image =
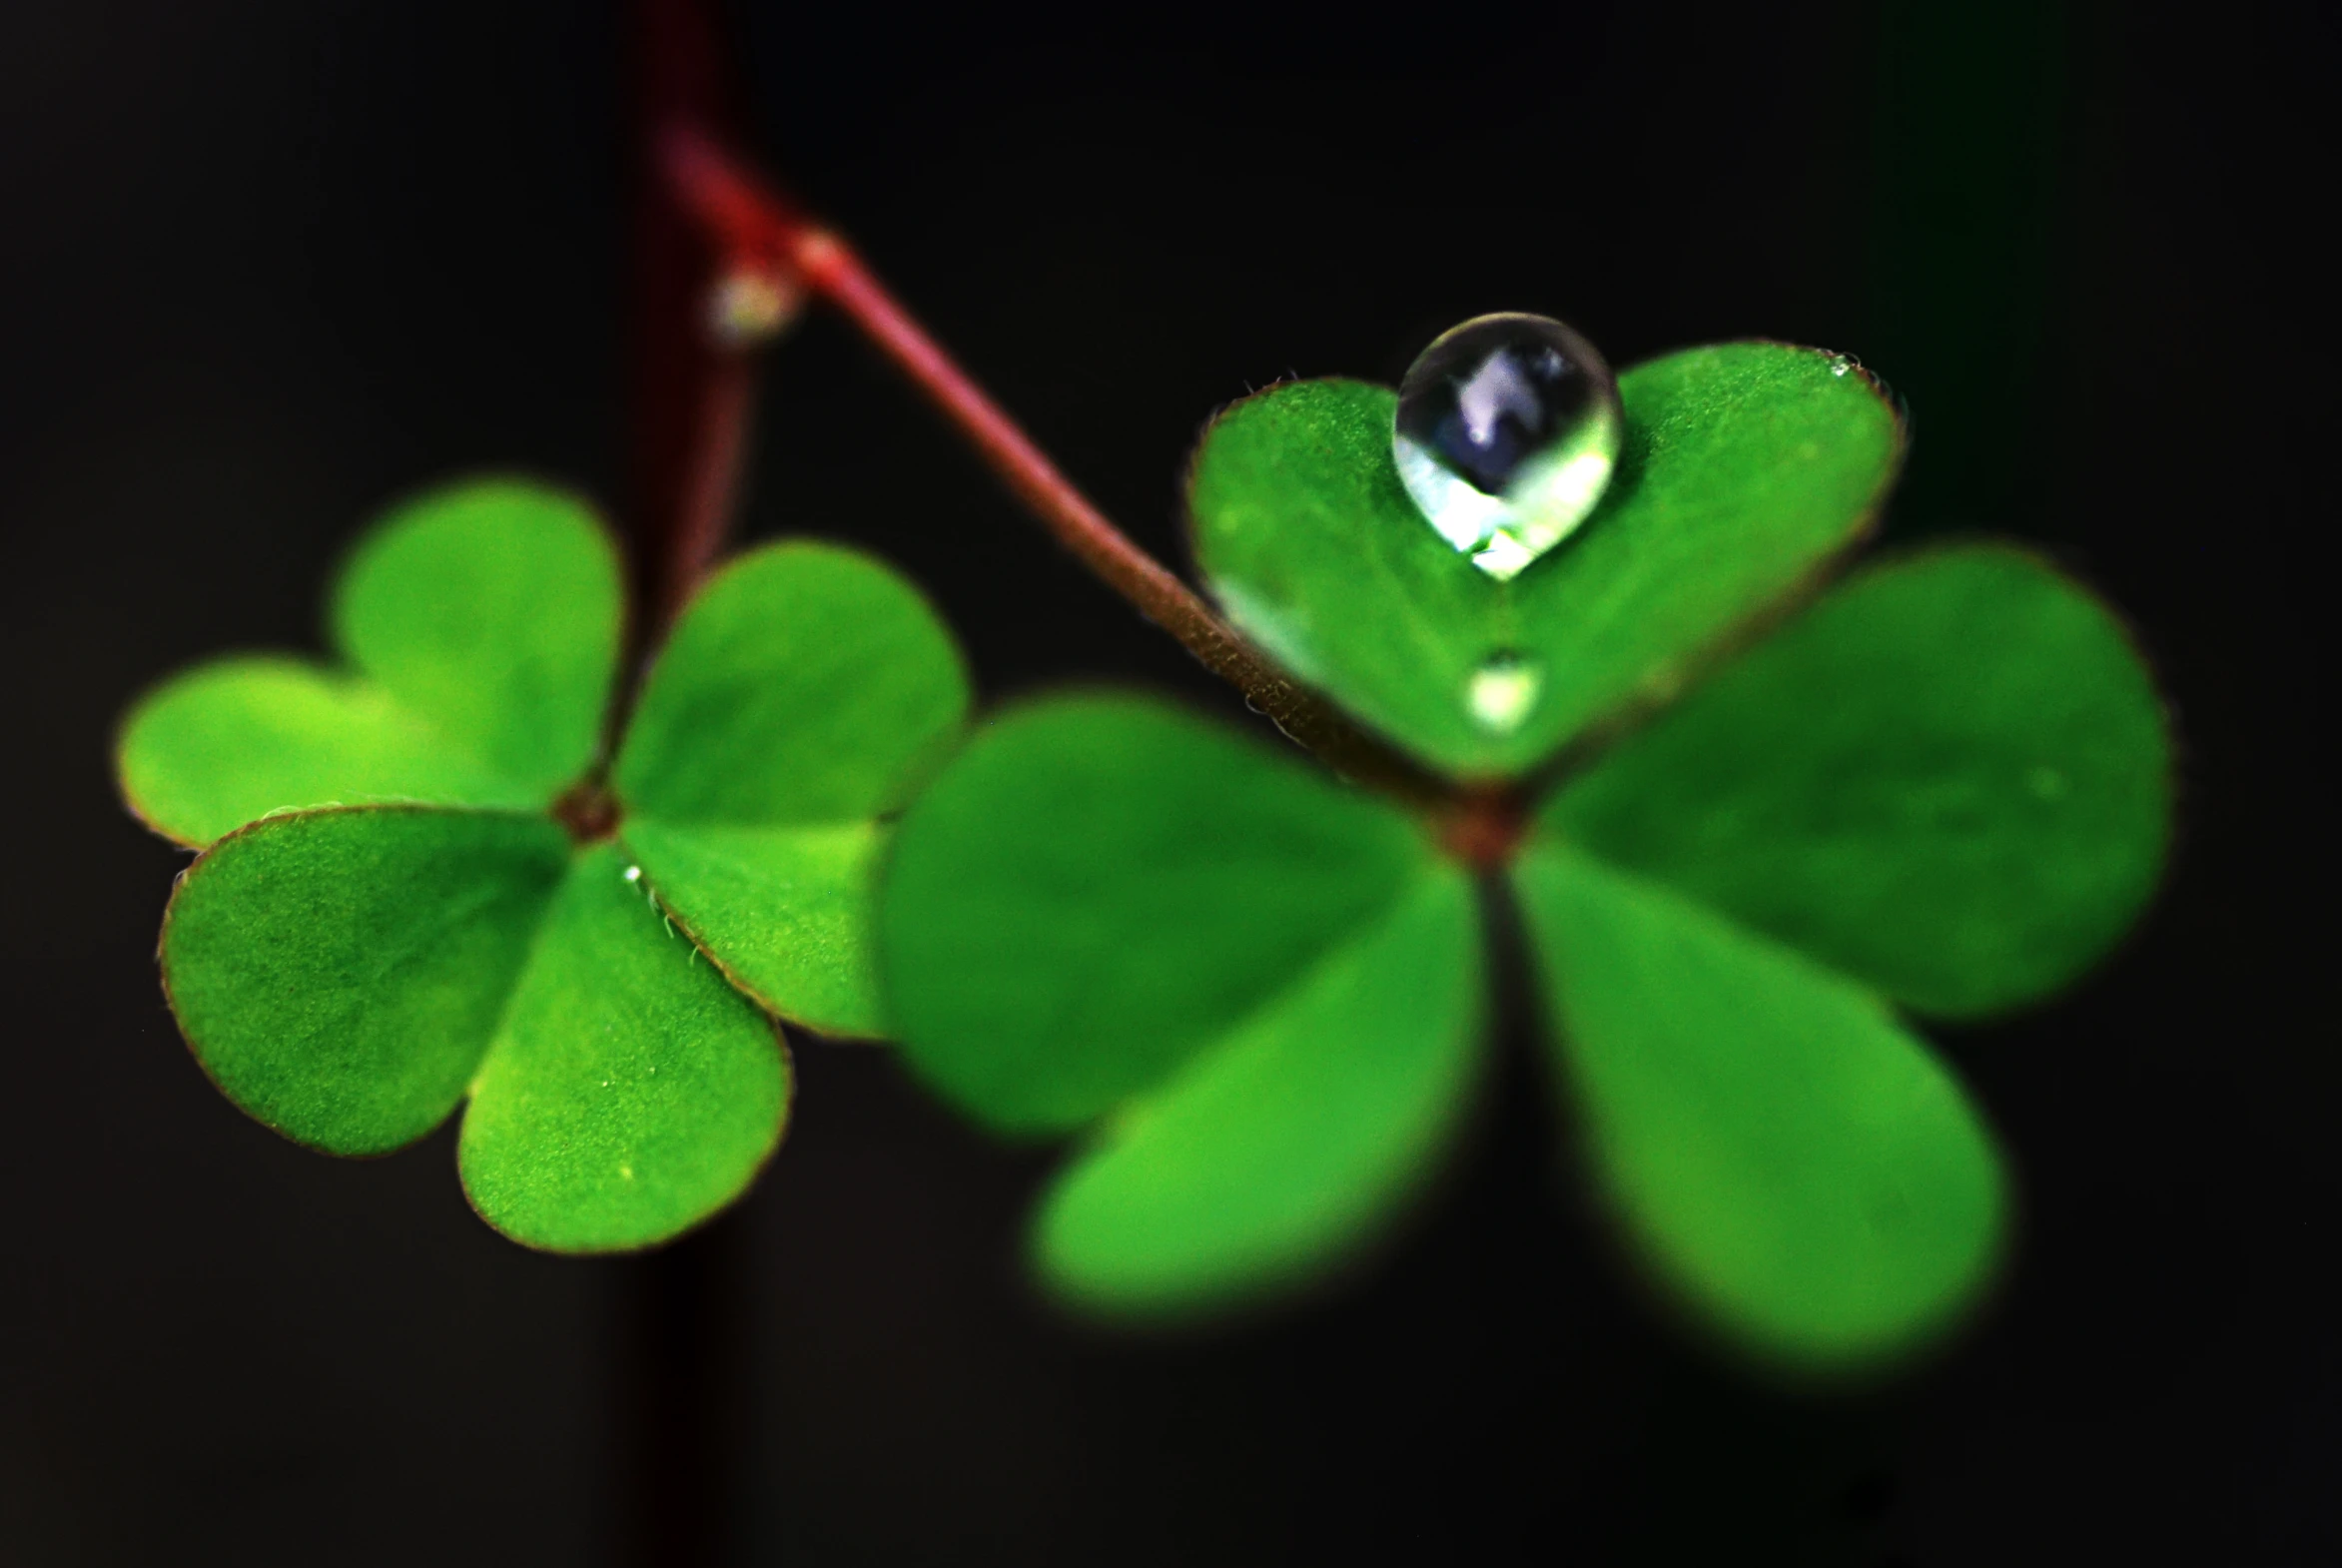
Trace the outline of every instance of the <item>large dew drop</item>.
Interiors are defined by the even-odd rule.
[[[1613,375],[1597,351],[1570,328],[1550,318],[1509,312],[1475,318],[1441,335],[1413,363],[1401,384],[1393,440],[1396,467],[1409,493],[1441,537],[1494,578],[1507,581],[1564,539],[1591,511],[1610,480],[1624,428]]]

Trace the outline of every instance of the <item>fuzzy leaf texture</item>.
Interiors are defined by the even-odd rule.
[[[131,807],[156,831],[196,848],[271,812],[317,805],[389,801],[523,809],[544,807],[593,760],[618,653],[623,601],[615,551],[588,507],[569,495],[516,481],[490,480],[433,492],[391,512],[355,550],[334,600],[333,639],[349,665],[339,669],[273,656],[217,660],[170,680],[136,704],[118,741],[118,776]]]
[[[618,748],[605,745],[621,610],[614,553],[590,511],[551,490],[495,479],[439,491],[392,513],[356,551],[334,602],[345,671],[283,657],[226,659],[171,680],[132,711],[119,746],[125,796],[159,830],[206,849],[174,892],[161,950],[168,994],[195,1056],[231,1101],[290,1138],[333,1154],[382,1154],[422,1137],[468,1101],[458,1151],[463,1185],[482,1217],[518,1241],[567,1252],[637,1248],[675,1235],[741,1194],[779,1141],[789,1102],[789,1066],[774,1018],[865,1036],[880,1031],[869,934],[884,821],[953,744],[969,695],[952,639],[915,591],[880,564],[847,550],[795,541],[748,553],[716,574],[686,609],[652,669],[638,720]],[[615,748],[617,836],[580,844],[551,815]]]
[[[884,1028],[868,942],[883,817],[896,811],[957,741],[969,702],[968,679],[951,636],[912,588],[864,555],[832,546],[797,541],[757,551],[721,573],[698,595],[654,667],[613,773],[627,820],[621,834],[671,914],[715,954],[736,983],[778,1015],[831,1034],[875,1038]]]

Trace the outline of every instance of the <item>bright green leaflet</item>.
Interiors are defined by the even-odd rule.
[[[175,677],[144,697],[124,724],[117,760],[124,793],[141,818],[158,832],[197,848],[271,812],[322,805],[390,801],[459,804],[525,810],[541,806],[540,792],[505,779],[448,743],[372,682],[289,658],[261,656],[220,659]]]
[[[880,949],[893,1022],[913,1068],[956,1103],[996,1129],[1027,1134],[1072,1130],[1158,1084],[1285,992],[1298,976],[1378,922],[1435,856],[1424,834],[1397,812],[1290,759],[1150,699],[1085,695],[1032,705],[988,725],[900,823],[880,919]]]
[[[955,742],[970,700],[967,676],[950,635],[918,591],[885,566],[859,553],[819,543],[791,542],[748,553],[719,572],[693,599],[653,669],[614,770],[614,785],[630,811],[670,825],[718,824],[765,827],[863,819],[900,807]]]
[[[1281,385],[1233,406],[1208,430],[1194,462],[1190,502],[1198,561],[1232,619],[1290,669],[1400,744],[1459,777],[1517,774],[1621,707],[1666,694],[1732,634],[1800,589],[1863,533],[1891,483],[1903,448],[1902,425],[1879,388],[1845,362],[1817,351],[1749,342],[1689,350],[1628,370],[1619,380],[1627,425],[1620,466],[1602,502],[1570,541],[1508,583],[1494,581],[1438,538],[1401,487],[1390,452],[1394,392],[1340,379]]]
[[[1460,869],[1431,865],[1377,919],[1354,932],[1164,1085],[1110,1120],[1102,1139],[1059,1180],[1038,1216],[1035,1243],[1040,1269],[1060,1295],[1098,1311],[1158,1315],[1217,1306],[1312,1279],[1355,1249],[1415,1190],[1467,1105],[1480,1057],[1479,1015],[1484,982],[1472,886]]]
[[[1990,1276],[2003,1226],[2005,1194],[1993,1144],[1953,1078],[1873,993],[1677,895],[1542,838],[1532,844],[1513,872],[1567,1075],[1584,1120],[1598,1172],[1653,1265],[1734,1338],[1794,1366],[1840,1368],[1891,1355],[1936,1331],[1968,1304]]]
[[[285,657],[234,657],[199,666],[148,694],[130,714],[118,743],[118,769],[131,806],[158,832],[197,847],[272,811],[389,800],[510,809],[542,808],[593,761],[615,664],[621,603],[614,553],[589,510],[562,493],[515,481],[486,480],[436,491],[395,511],[362,544],[344,575],[337,597],[336,637],[357,668],[355,674]]]
[[[299,1142],[338,1155],[373,1155],[396,1149],[430,1132],[458,1105],[489,1042],[570,853],[565,834],[537,816],[401,808],[365,808],[270,818],[225,838],[199,859],[179,885],[166,916],[160,957],[171,1004],[198,1060],[228,1098],[256,1119]]]
[[[1544,824],[1613,862],[1660,879],[1922,1010],[1967,1016],[2040,998],[2076,976],[2126,929],[2156,883],[2167,833],[2171,768],[2163,715],[2149,675],[2111,614],[2086,592],[2020,551],[1971,545],[1867,569],[1709,681],[1549,803]]]
[[[770,828],[715,826],[683,828],[637,819],[623,827],[621,841],[648,873],[652,890],[667,913],[704,948],[717,955],[722,971],[770,1012],[829,1035],[871,1039],[885,1033],[870,938],[884,830],[873,822]],[[709,932],[722,933],[721,943],[710,945]]]
[[[464,1189],[482,1216],[514,1239],[555,1251],[604,1251],[642,1246],[669,1237],[739,1195],[778,1144],[789,1097],[789,1073],[776,1030],[680,937],[671,933],[636,882],[627,880],[625,854],[608,843],[578,853],[549,911],[474,1086],[458,1149]]]
[[[623,836],[663,907],[721,959],[730,977],[778,1015],[829,1033],[872,1038],[883,1028],[869,943],[881,833],[872,819],[907,800],[957,739],[970,701],[968,675],[949,633],[916,589],[874,559],[835,546],[793,541],[746,554],[716,575],[690,603],[653,670],[615,771],[629,815]]]
[[[491,480],[436,492],[396,512],[357,550],[336,599],[335,632],[355,671],[272,657],[221,660],[164,684],[132,713],[119,748],[125,790],[143,816],[186,843],[218,842],[186,878],[166,924],[165,979],[196,1054],[233,1102],[290,1137],[336,1154],[378,1154],[421,1137],[469,1097],[459,1163],[476,1207],[507,1235],[551,1250],[609,1250],[663,1240],[737,1196],[778,1142],[788,1097],[786,1056],[755,1003],[825,1031],[871,1036],[880,1028],[870,936],[883,822],[955,742],[970,696],[958,650],[923,598],[878,562],[826,545],[784,544],[743,556],[691,602],[658,663],[622,766],[624,838],[579,852],[545,809],[594,770],[617,656],[620,601],[615,555],[588,512],[561,493]]]
[[[394,511],[360,544],[338,587],[332,616],[336,642],[355,665],[461,751],[548,799],[580,775],[596,755],[619,650],[623,595],[616,553],[588,506],[541,484],[492,479],[437,489]]]

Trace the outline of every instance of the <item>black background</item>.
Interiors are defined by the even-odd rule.
[[[1364,1277],[1313,1305],[1196,1340],[1132,1342],[1070,1328],[1026,1295],[1012,1262],[1019,1212],[1049,1160],[991,1149],[910,1087],[883,1052],[805,1045],[793,1136],[734,1221],[719,1535],[731,1561],[788,1562],[2307,1563],[2342,1559],[2342,1340],[2332,1279],[2336,1147],[2325,615],[2330,254],[2311,242],[2332,186],[2319,102],[2337,62],[2331,13],[2219,7],[1542,7],[1530,22],[1463,5],[1385,16],[1199,8],[1108,34],[986,9],[957,24],[751,1],[739,28],[761,145],[1113,514],[1176,559],[1174,475],[1211,407],[1285,373],[1394,376],[1435,330],[1490,308],[1564,315],[1624,364],[1684,342],[1763,334],[1856,351],[1912,400],[1919,443],[1889,539],[1979,527],[2034,540],[2126,608],[2168,685],[2185,745],[2182,838],[2163,900],[2124,952],[2058,1006],[1945,1042],[2005,1135],[2027,1205],[2010,1283],[1972,1334],[1928,1372],[1856,1398],[1768,1390],[1710,1361],[1645,1303],[1574,1186],[1519,1030],[1498,1102],[1429,1211]],[[617,1562],[630,1503],[628,1264],[563,1262],[502,1243],[460,1201],[446,1136],[380,1163],[319,1160],[248,1123],[201,1080],[160,1003],[150,952],[178,854],[141,833],[112,798],[105,751],[114,715],[160,673],[230,647],[314,646],[318,593],[354,529],[396,493],[467,467],[520,464],[616,495],[622,442],[623,127],[615,19],[564,3],[90,0],[9,7],[0,24],[0,618],[8,662],[0,1164],[0,1563]],[[747,512],[750,532],[815,531],[875,546],[930,584],[966,637],[990,699],[1072,679],[1136,678],[1238,718],[1241,706],[1045,543],[933,416],[836,321],[814,318],[774,355]]]

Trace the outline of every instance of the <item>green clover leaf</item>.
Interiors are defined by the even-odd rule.
[[[956,742],[970,695],[958,649],[919,594],[878,562],[834,546],[791,541],[748,552],[721,569],[687,606],[656,661],[602,783],[623,610],[617,558],[597,519],[577,500],[535,485],[493,479],[444,489],[390,514],[359,547],[335,595],[332,627],[347,669],[280,657],[219,659],[167,682],[133,708],[118,746],[123,793],[145,822],[202,853],[181,880],[166,916],[161,954],[167,994],[198,1061],[234,1104],[291,1139],[335,1155],[385,1154],[424,1136],[467,1101],[457,1157],[465,1190],[483,1218],[516,1240],[565,1252],[631,1248],[670,1237],[737,1197],[778,1144],[791,1092],[775,1019],[849,1037],[882,1032],[869,935],[886,821]]]
[[[1351,382],[1289,383],[1239,404],[1208,430],[1191,481],[1198,556],[1229,613],[1308,681],[1427,762],[1470,779],[1554,771],[1488,895],[1517,901],[1566,1102],[1582,1125],[1592,1174],[1649,1270],[1715,1332],[1777,1365],[1838,1370],[1891,1358],[1952,1324],[1990,1279],[2006,1226],[2007,1183],[1990,1132],[1953,1075],[1896,1011],[1976,1018],[2048,995],[2110,947],[2152,892],[2168,832],[2169,744],[2154,687],[2113,614],[2050,566],[2001,544],[1960,544],[1865,567],[1782,619],[1879,509],[1902,447],[1901,422],[1877,385],[1836,357],[1749,343],[1680,353],[1620,377],[1627,426],[1619,476],[1576,538],[1505,583],[1471,566],[1412,510],[1390,458],[1391,392]],[[1066,1299],[1114,1316],[1184,1314],[1274,1294],[1323,1275],[1389,1225],[1450,1142],[1481,1066],[1487,933],[1442,826],[1147,698],[1079,696],[1019,708],[988,723],[902,821],[883,893],[878,941],[906,1055],[938,1090],[1004,1134],[1084,1134],[1033,1227],[1039,1272]],[[1493,725],[1483,677],[1491,665],[1515,683]]]
[[[1447,1130],[1473,1075],[1480,953],[1469,882],[1401,815],[1284,759],[1150,700],[1105,696],[1048,702],[997,720],[904,819],[881,917],[892,1004],[915,1066],[957,1103],[1003,1132],[1041,1135],[1080,1128],[1112,1113],[1103,1141],[1051,1199],[1039,1241],[1048,1273],[1073,1295],[1137,1307],[1204,1300],[1263,1272],[1301,1274],[1395,1192]]]
[[[1234,405],[1214,422],[1196,456],[1190,497],[1197,560],[1234,623],[1296,675],[1431,764],[1469,778],[1516,774],[1636,697],[1663,696],[1757,613],[1795,593],[1865,533],[1890,488],[1904,447],[1903,425],[1877,387],[1844,359],[1770,344],[1729,344],[1683,352],[1626,371],[1618,380],[1627,424],[1616,477],[1567,547],[1508,581],[1456,568],[1456,551],[1425,524],[1389,457],[1396,393],[1385,388],[1341,380],[1288,383]],[[1517,695],[1496,706],[1474,698],[1495,671]]]

